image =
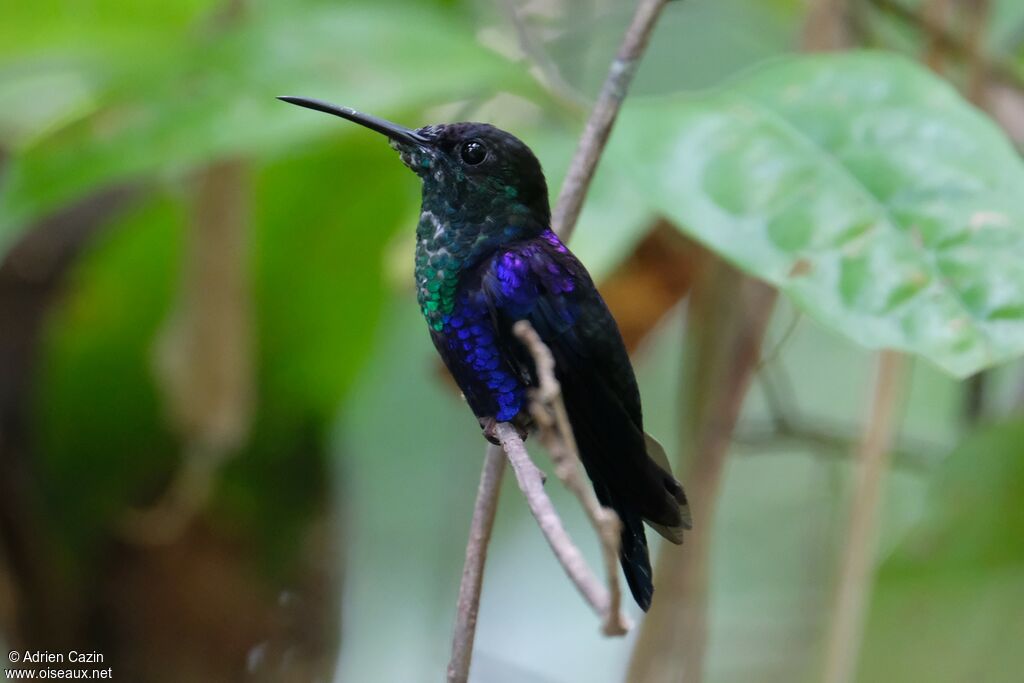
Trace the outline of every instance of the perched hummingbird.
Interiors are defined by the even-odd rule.
[[[414,130],[350,109],[311,99],[280,97],[287,102],[344,118],[387,136],[403,161],[422,180],[422,201],[415,255],[415,279],[419,303],[435,346],[483,428],[486,437],[493,441],[497,422],[513,422],[521,431],[529,426],[526,391],[538,383],[532,358],[511,331],[517,320],[528,320],[553,353],[566,407],[584,466],[600,503],[616,511],[623,524],[620,561],[633,597],[644,611],[650,607],[653,591],[652,576],[643,521],[672,543],[681,544],[683,531],[692,525],[684,489],[672,475],[662,447],[644,432],[638,387],[618,327],[585,268],[551,229],[548,193],[541,165],[530,149],[515,136],[487,124],[466,122],[428,126]]]

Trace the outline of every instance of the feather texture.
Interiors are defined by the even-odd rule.
[[[600,502],[616,511],[623,523],[621,561],[632,594],[644,610],[650,605],[653,588],[643,521],[647,522],[672,542],[681,542],[682,530],[690,525],[685,493],[670,473],[659,445],[653,458],[643,424],[639,392],[626,350],[614,320],[584,267],[550,230],[538,236],[504,245],[479,264],[456,289],[452,313],[432,338],[477,416],[509,420],[524,408],[525,389],[536,384],[533,360],[511,332],[516,321],[527,319],[553,353],[557,375],[585,469]]]

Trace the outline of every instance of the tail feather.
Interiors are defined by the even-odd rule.
[[[645,448],[648,456],[662,471],[656,474],[661,478],[664,489],[678,505],[679,519],[679,525],[673,525],[660,524],[648,519],[648,524],[666,539],[678,545],[683,543],[683,530],[692,530],[692,516],[685,492],[681,484],[672,476],[669,462],[663,446],[653,437],[644,431]]]
[[[622,524],[619,558],[626,582],[635,601],[645,612],[649,609],[653,596],[653,573],[650,563],[644,524],[641,517],[610,498],[606,487],[595,484],[595,492],[600,503],[616,512]]]
[[[631,419],[618,396],[602,382],[584,381],[581,375],[568,374],[560,377],[580,456],[600,503],[616,512],[622,523],[620,550],[620,561],[627,584],[637,604],[645,611],[650,607],[654,591],[653,576],[644,526],[645,522],[672,543],[681,544],[683,531],[691,526],[689,509],[684,491],[672,474],[664,450]]]
[[[635,514],[619,513],[623,523],[621,535],[620,562],[627,584],[634,599],[645,613],[650,607],[654,590],[652,569],[650,563],[647,543],[642,520]]]

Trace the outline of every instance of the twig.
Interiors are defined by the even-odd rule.
[[[554,374],[555,364],[551,352],[527,320],[516,322],[514,331],[533,356],[539,387],[532,392],[530,407],[531,414],[539,430],[539,438],[552,457],[556,474],[565,487],[576,496],[600,539],[607,574],[608,598],[602,630],[605,635],[612,636],[624,635],[630,627],[621,610],[621,590],[618,577],[618,560],[621,538],[621,521],[613,510],[602,506],[581,475],[578,449],[561,393],[561,387]]]
[[[586,99],[581,93],[565,80],[558,65],[554,62],[541,45],[533,39],[522,17],[516,0],[502,0],[502,7],[515,30],[520,49],[525,56],[534,62],[547,89],[551,92],[568,107],[574,110],[585,111]]]
[[[794,310],[791,319],[782,335],[773,345],[770,350],[764,353],[755,370],[756,373],[760,374],[768,367],[774,364],[778,359],[783,349],[794,333],[802,319],[802,312],[798,310]]]
[[[984,110],[992,110],[989,101],[992,90],[989,81],[989,68],[984,53],[985,35],[991,9],[989,0],[969,0],[964,9],[968,15],[966,23],[967,74],[965,87],[967,95],[973,104]],[[990,387],[990,372],[981,371],[968,378],[965,382],[962,415],[967,426],[975,426],[984,418],[986,409],[986,400]],[[1007,130],[1011,137],[1015,137],[1013,131]],[[1005,123],[997,118],[998,122],[1005,127]]]
[[[966,88],[968,96],[973,103],[981,108],[986,108],[986,95],[988,91],[988,73],[989,65],[984,53],[985,36],[991,12],[990,0],[970,0],[966,8],[968,15],[967,22],[967,34],[965,45],[967,49],[968,71]]]
[[[641,0],[609,71],[586,125],[562,186],[552,218],[552,228],[566,241],[573,231],[600,158],[656,23],[667,0]]]
[[[929,39],[948,51],[949,55],[959,59],[971,61],[978,60],[990,74],[1017,90],[1024,89],[1024,76],[1013,61],[986,54],[980,48],[972,52],[972,48],[962,39],[946,27],[928,27]],[[916,10],[909,8],[897,0],[869,0],[869,2],[879,10],[919,30],[923,28],[921,19]]]
[[[947,28],[953,7],[952,0],[925,0],[920,11],[921,15],[921,24],[927,38],[926,45],[923,56],[923,60],[932,71],[942,74],[945,70],[945,60],[948,50],[948,37]]]
[[[762,455],[801,447],[813,449],[814,454],[846,458],[854,450],[860,430],[858,426],[832,422],[819,416],[808,417],[799,408],[787,375],[780,365],[761,368],[757,377],[770,414],[766,424],[753,423],[734,436],[734,442]],[[917,472],[926,472],[948,452],[949,447],[936,441],[901,436],[893,443],[892,456],[894,466]]]
[[[589,118],[579,143],[553,212],[552,226],[565,241],[571,236],[596,167],[606,145],[610,132],[657,20],[667,0],[641,0]],[[473,634],[466,632],[475,630],[475,615],[478,609],[479,590],[460,589],[459,614],[457,618],[454,640],[467,643],[471,646],[464,651],[453,646],[453,659],[449,667],[449,681],[460,683],[467,680],[471,662]],[[485,554],[478,552],[478,546],[471,541],[466,551],[478,553],[482,573]],[[609,599],[595,608],[604,613],[608,612]],[[491,505],[496,505],[499,492],[497,487],[493,489]],[[461,599],[463,595],[473,598],[464,603]],[[471,528],[477,528],[476,513]],[[515,439],[522,446],[520,438],[515,434]],[[479,543],[486,543],[487,538],[481,538]],[[486,509],[486,505],[478,505],[478,509]],[[454,659],[457,652],[461,655],[459,660]],[[522,483],[517,469],[517,479]]]
[[[768,455],[781,452],[790,452],[802,448],[811,449],[815,455],[824,458],[847,459],[858,443],[855,429],[840,424],[822,425],[822,420],[816,418],[803,421],[788,421],[783,425],[772,423],[760,425],[754,424],[735,434],[733,440],[734,444],[748,450],[751,457]],[[893,467],[917,473],[928,473],[950,449],[940,444],[904,437],[894,441],[891,451]]]
[[[780,365],[760,366],[756,372],[756,378],[763,395],[769,415],[769,420],[779,433],[786,433],[801,416],[802,412],[797,402],[791,382],[785,368]]]
[[[839,578],[828,636],[823,683],[847,683],[853,680],[862,637],[866,603],[869,594],[875,556],[882,489],[894,437],[896,415],[904,376],[905,360],[897,351],[883,351],[879,355],[877,376],[859,455],[859,465],[845,546],[842,553]]]
[[[516,476],[519,487],[527,501],[529,507],[549,545],[570,579],[593,610],[602,616],[607,612],[610,604],[610,595],[588,566],[585,559],[568,534],[544,489],[542,473],[531,460],[520,436],[513,425],[499,422],[496,429],[498,437]]]
[[[815,0],[812,4],[803,28],[801,43],[804,50],[816,52],[837,50],[850,47],[853,41],[850,30],[851,16],[851,3],[847,0]]]
[[[451,656],[447,672],[449,683],[462,683],[467,680],[475,637],[475,628],[478,614],[483,574],[489,542],[494,524],[500,488],[505,468],[505,456],[501,448],[492,444],[487,450],[476,498],[460,588]]]

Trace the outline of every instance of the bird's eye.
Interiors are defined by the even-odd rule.
[[[461,147],[461,157],[464,162],[469,165],[477,165],[483,162],[487,155],[487,151],[483,144],[475,140],[468,142]]]

